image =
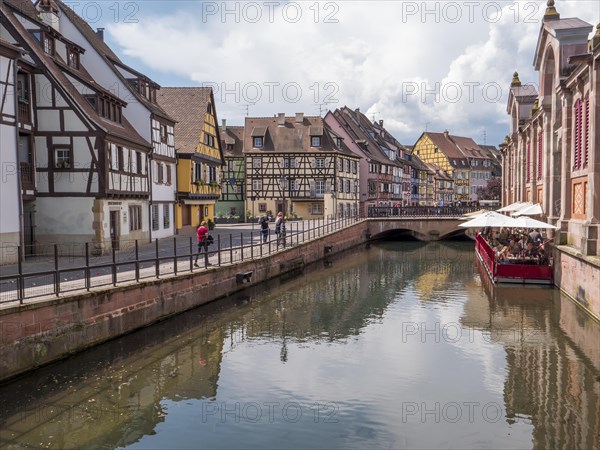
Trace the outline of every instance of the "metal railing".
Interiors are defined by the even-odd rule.
[[[485,209],[479,206],[417,206],[391,207],[387,206],[383,207],[378,206],[376,207],[369,207],[367,211],[367,215],[369,218],[392,217],[459,217],[469,213]]]
[[[84,243],[81,248],[67,247],[61,248],[61,244],[44,245],[37,254],[13,266],[3,266],[0,278],[0,304],[15,302],[23,304],[25,300],[48,296],[55,296],[76,291],[89,291],[94,288],[106,286],[116,286],[121,283],[159,278],[184,272],[191,272],[211,266],[219,267],[264,257],[353,225],[363,220],[359,217],[346,217],[336,220],[287,221],[285,234],[276,235],[272,225],[264,243],[261,231],[249,231],[227,235],[219,234],[215,236],[213,245],[199,249],[195,236],[179,236],[157,240],[150,244],[140,244],[138,240],[121,242],[123,250],[119,251],[112,249],[108,255],[94,255],[94,249],[98,246],[91,243]],[[21,247],[15,250],[22,254]],[[65,256],[64,248],[69,249]]]

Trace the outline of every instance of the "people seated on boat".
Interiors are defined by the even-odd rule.
[[[518,242],[518,244],[520,247],[522,251],[527,247],[527,243],[529,242],[529,236],[525,234],[522,234]]]
[[[509,240],[509,235],[508,230],[506,227],[502,227],[500,230],[498,237],[499,242],[500,241],[502,245],[507,245]]]
[[[542,240],[542,236],[539,230],[540,229],[531,229],[529,235],[529,236],[533,242],[537,242]]]
[[[548,265],[549,263],[548,253],[546,251],[543,245],[539,245],[536,249],[538,256],[540,266],[541,265]]]
[[[524,252],[524,256],[527,258],[537,258],[538,256],[538,250],[534,244],[533,241],[527,242],[527,246]]]
[[[508,249],[508,256],[511,257],[517,257],[521,254],[522,248],[514,239],[509,240]]]

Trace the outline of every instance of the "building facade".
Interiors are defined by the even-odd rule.
[[[503,203],[508,204],[515,201],[529,201],[541,204],[546,219],[559,227],[557,243],[571,246],[586,255],[599,255],[600,251],[598,236],[600,231],[600,144],[599,122],[600,76],[600,24],[589,41],[593,26],[577,18],[562,19],[550,1],[541,25],[534,61],[535,68],[539,73],[539,93],[532,85],[522,85],[517,73],[513,76],[507,108],[510,119],[510,133],[501,147],[503,158]]]
[[[216,218],[221,219],[245,220],[247,214],[245,208],[245,161],[243,152],[244,126],[227,126],[225,118],[220,129],[221,142],[224,158],[224,165],[222,175],[222,189],[221,196],[216,205]]]
[[[246,164],[246,210],[251,212],[252,216],[270,212],[274,214],[281,212],[288,217],[301,217],[305,219],[332,218],[355,215],[358,213],[359,193],[358,189],[359,171],[359,158],[352,153],[344,143],[342,138],[327,125],[321,117],[305,116],[301,112],[292,117],[287,117],[281,113],[272,118],[246,118],[244,136],[244,152]]]
[[[212,89],[207,87],[164,87],[157,94],[157,101],[167,113],[177,121],[177,134],[175,142],[177,159],[177,202],[175,210],[175,226],[178,233],[195,228],[204,220],[214,221],[216,203],[221,195],[221,172],[224,161],[213,93]]]

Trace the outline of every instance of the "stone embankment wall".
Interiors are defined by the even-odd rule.
[[[367,239],[368,221],[363,221],[345,229],[269,256],[229,266],[215,267],[193,273],[186,273],[155,280],[136,282],[62,297],[30,302],[22,305],[0,309],[0,382],[34,369],[185,311],[218,299],[322,259],[328,254],[338,253],[364,243]],[[238,275],[252,273],[249,281],[240,282]]]
[[[585,257],[578,254],[570,247],[566,246],[556,246],[554,253],[554,281],[557,286],[570,297],[576,301],[592,315],[600,323],[600,258],[596,257]]]

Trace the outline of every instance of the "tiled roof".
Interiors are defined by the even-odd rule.
[[[285,117],[284,125],[279,125],[280,117],[260,118],[246,118],[245,129],[252,131],[245,134],[244,143],[244,153],[278,152],[276,153],[336,152],[345,154],[349,156],[355,156],[344,143],[339,147],[334,139],[334,134],[320,116],[303,116],[302,121],[298,122],[296,117]],[[264,136],[263,148],[257,148],[253,147],[253,136]],[[321,145],[317,147],[311,147],[311,136],[317,136],[320,131]],[[256,130],[264,130],[264,134],[257,134]]]
[[[54,80],[63,87],[62,95],[66,96],[72,100],[86,116],[100,128],[111,135],[125,139],[134,144],[141,147],[151,148],[151,144],[144,139],[131,125],[123,116],[121,124],[109,120],[101,117],[70,81],[61,68],[62,64],[45,53],[32,36],[23,26],[21,22],[12,13],[7,11],[4,4],[0,2],[0,10],[7,18],[10,24],[23,39],[27,44],[29,52],[35,60],[38,60],[40,65],[47,69],[49,77]]]
[[[130,84],[120,71],[115,66],[115,62],[116,64],[129,69],[103,40],[95,32],[86,21],[60,0],[54,0],[56,4],[62,11],[69,18],[90,44],[105,60],[107,64],[126,86]],[[140,94],[133,86],[130,90],[137,100],[148,108],[149,111],[168,120],[173,120],[160,106],[150,101]],[[135,73],[143,76],[149,80],[149,78],[133,69],[130,70]]]
[[[243,126],[227,126],[226,128],[220,127],[220,133],[222,142],[222,146],[223,152],[225,157],[243,157],[243,150],[244,128]],[[227,144],[233,145],[233,149],[227,149]]]
[[[426,132],[425,134],[429,137],[432,142],[447,158],[452,159],[460,160],[460,159],[464,160],[465,158],[464,154],[460,150],[444,133],[440,133]]]
[[[212,96],[212,89],[209,87],[163,87],[157,93],[157,101],[166,112],[177,121],[175,129],[175,144],[177,153],[186,153],[191,154],[195,153],[197,147],[200,142],[200,136],[204,123],[204,115],[207,111],[207,108]]]

